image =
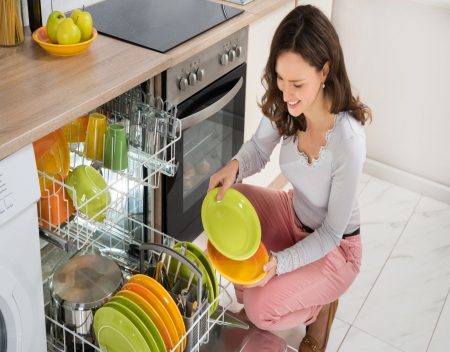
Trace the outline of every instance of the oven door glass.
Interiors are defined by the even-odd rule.
[[[182,138],[176,145],[176,156],[179,166],[176,176],[172,180],[166,177],[166,230],[168,235],[185,240],[194,240],[202,230],[200,214],[203,200],[207,192],[211,175],[224,167],[239,150],[243,143],[245,100],[245,79],[246,65],[244,64],[231,72],[178,106],[178,116],[182,122]]]

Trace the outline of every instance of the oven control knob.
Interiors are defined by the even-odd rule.
[[[242,47],[240,46],[236,46],[235,50],[236,52],[236,57],[238,57],[238,58],[242,56]]]
[[[226,54],[222,54],[220,62],[221,62],[221,65],[226,66],[228,63],[228,54],[224,53]]]
[[[236,54],[235,50],[230,49],[228,54],[229,56],[229,61],[232,62],[233,62],[236,56]]]
[[[188,82],[190,86],[195,86],[195,85],[197,82],[197,75],[194,73],[190,73],[188,78]]]
[[[186,91],[188,83],[188,80],[185,78],[181,78],[180,82],[179,83],[179,89],[182,91]]]
[[[202,81],[204,77],[205,74],[204,69],[200,68],[197,71],[197,79],[198,81]]]

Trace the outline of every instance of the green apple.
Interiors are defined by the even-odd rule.
[[[76,44],[80,42],[81,37],[81,33],[79,28],[75,25],[74,21],[70,18],[66,18],[58,25],[57,30],[57,39],[59,44],[65,45],[72,44]]]
[[[84,11],[84,7],[83,5],[83,10],[77,9],[75,9],[72,13],[70,17],[79,28],[81,32],[81,42],[87,41],[91,38],[93,25],[92,17],[91,17],[90,13]]]
[[[60,22],[66,18],[64,14],[62,12],[58,11],[54,11],[49,15],[46,26],[47,34],[49,38],[52,43],[56,44],[58,43],[56,34],[58,25],[60,24]]]
[[[83,11],[79,9],[76,9],[72,11],[70,18],[75,22],[76,22],[78,14],[82,12],[83,12]]]

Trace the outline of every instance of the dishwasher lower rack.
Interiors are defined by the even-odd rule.
[[[112,225],[109,230],[99,234],[77,251],[78,255],[91,254],[98,254],[106,256],[115,261],[124,272],[125,283],[134,275],[141,271],[139,259],[128,254],[132,244],[136,246],[141,244],[145,233],[150,234],[149,238],[152,242],[156,237],[163,245],[168,246],[178,241],[134,219],[124,216]],[[217,323],[226,325],[225,318],[225,313],[234,301],[227,291],[232,285],[216,272],[219,283],[219,293],[210,304],[207,300],[198,308],[196,320],[190,319],[185,319],[186,333],[181,340],[185,339],[190,342],[186,347],[185,352],[191,352],[199,351],[200,346],[209,342],[209,333]],[[85,339],[60,322],[54,320],[50,312],[49,302],[46,306],[47,351],[102,351],[98,346]],[[214,319],[208,316],[210,309],[218,300],[222,307],[220,314],[215,314]],[[59,338],[55,338],[52,329],[59,329]],[[48,289],[48,285],[44,285],[44,296],[48,296]],[[157,257],[158,252],[152,251],[151,260]],[[144,269],[152,265],[147,260],[144,265]],[[177,345],[170,352],[176,352]],[[58,263],[53,272],[62,264]],[[193,307],[189,305],[189,310]]]

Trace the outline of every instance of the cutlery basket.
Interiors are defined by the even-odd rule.
[[[186,303],[186,316],[182,316],[186,331],[185,339],[186,337],[186,347],[184,352],[194,352],[199,350],[200,345],[208,342],[209,338],[208,332],[209,306],[208,302],[209,292],[205,293],[204,297],[202,297],[203,288],[201,284],[197,285],[191,284]],[[139,246],[140,254],[140,272],[144,274],[144,265],[145,251],[150,250],[157,252],[163,252],[185,265],[197,278],[197,283],[202,283],[203,274],[200,269],[193,264],[190,260],[183,256],[178,252],[166,246],[152,243],[146,243]],[[183,288],[187,287],[188,281],[180,277],[172,288],[168,292],[176,303],[178,300],[178,296]],[[156,268],[151,265],[145,272],[151,276]],[[197,300],[197,308],[192,317],[193,305]],[[175,276],[171,273],[168,273],[171,277]]]

